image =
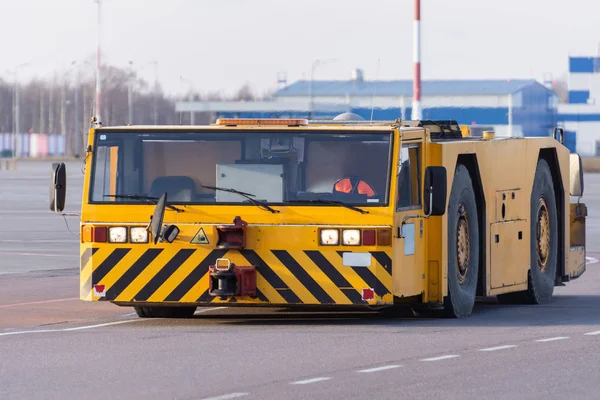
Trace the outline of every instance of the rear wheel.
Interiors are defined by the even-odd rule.
[[[558,261],[558,216],[554,189],[550,167],[544,159],[540,159],[537,165],[531,197],[530,206],[530,269],[528,275],[528,287],[526,291],[497,296],[498,300],[503,303],[547,304],[551,300],[554,288]]]
[[[444,300],[444,312],[446,316],[459,318],[470,316],[475,302],[479,268],[479,236],[478,215],[472,181],[467,168],[460,163],[456,169],[448,205],[448,295]]]
[[[164,307],[154,306],[150,307],[144,306],[133,306],[138,316],[142,318],[191,318],[194,314],[196,310],[196,307]]]

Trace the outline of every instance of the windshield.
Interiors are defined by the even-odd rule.
[[[219,131],[189,132],[123,132],[102,130],[97,132],[89,198],[90,203],[125,204],[149,203],[143,196],[158,198],[166,191],[169,204],[253,204],[252,200],[270,204],[300,203],[315,204],[314,200],[340,201],[349,204],[376,206],[387,205],[390,179],[391,133],[376,133],[328,131],[306,133],[302,132]]]

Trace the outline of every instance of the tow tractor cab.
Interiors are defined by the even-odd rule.
[[[229,306],[276,306],[313,305],[382,307],[402,303],[444,311],[447,316],[470,316],[476,296],[498,295],[499,300],[547,303],[555,286],[581,275],[585,269],[585,204],[570,204],[570,195],[580,197],[584,193],[580,156],[571,154],[555,131],[555,138],[516,138],[472,137],[454,121],[396,121],[388,122],[334,121],[310,123],[299,119],[222,119],[209,126],[156,126],[92,127],[89,133],[81,212],[80,297],[86,301],[109,301],[121,306],[133,306],[140,317],[191,317],[197,307],[225,303]],[[62,213],[65,199],[65,164],[53,164],[50,210]]]

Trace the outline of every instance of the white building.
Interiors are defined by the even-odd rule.
[[[582,156],[600,156],[600,57],[570,57],[568,82],[569,98],[568,104],[559,104],[558,113],[558,123],[564,127],[566,136],[574,138],[576,151]]]

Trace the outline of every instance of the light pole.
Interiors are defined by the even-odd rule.
[[[158,125],[158,61],[153,61],[150,63],[154,65],[154,89],[153,110],[153,117],[154,125]]]
[[[129,109],[128,116],[130,124],[133,124],[133,90],[132,83],[134,75],[134,72],[138,73],[142,71],[150,65],[154,65],[154,72],[153,115],[153,120],[155,125],[159,124],[158,123],[158,106],[157,102],[158,94],[158,79],[157,75],[158,63],[157,61],[152,61],[148,62],[137,69],[133,68],[134,62],[129,60],[128,92],[128,105]]]
[[[75,144],[74,157],[79,159],[80,143],[81,138],[80,125],[80,103],[81,81],[81,70],[82,69],[78,68],[75,77],[74,100],[74,114]],[[84,64],[91,66],[91,63],[87,61],[84,61],[79,65]]]
[[[308,120],[312,119],[313,115],[313,106],[314,108],[313,99],[313,84],[315,71],[318,66],[328,63],[333,62],[338,60],[336,59],[330,59],[322,60],[318,59],[312,62],[311,71],[309,86],[309,111]]]
[[[132,70],[133,61],[129,61],[128,85],[128,124],[133,125],[133,107],[132,90],[132,86],[133,68]]]
[[[180,81],[183,82],[187,82],[190,86],[190,90],[189,99],[190,103],[193,99],[194,91],[194,83],[187,79],[182,76],[180,76]],[[190,123],[191,125],[195,125],[195,114],[193,110],[190,110]]]
[[[21,137],[20,129],[21,131],[20,122],[20,91],[18,75],[19,69],[30,64],[30,62],[26,62],[19,65],[15,67],[14,97],[14,110],[15,114],[14,118],[15,120],[14,124],[15,128],[14,147],[13,157],[15,164],[18,156],[21,151],[19,144],[19,140]]]

